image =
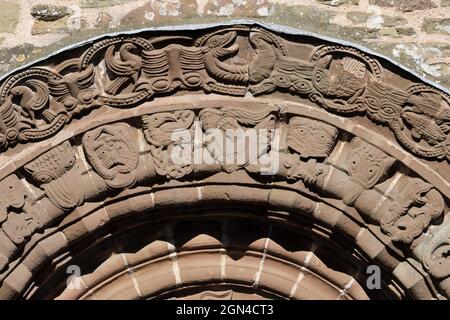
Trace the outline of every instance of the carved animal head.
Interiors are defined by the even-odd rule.
[[[354,181],[361,185],[365,189],[369,189],[375,185],[385,175],[395,162],[395,159],[389,156],[379,149],[372,145],[367,143],[356,136],[352,141],[350,149],[347,156],[347,171]]]
[[[318,158],[324,158],[328,156],[334,147],[338,133],[338,130],[334,127],[325,123],[307,118],[295,117],[290,119],[288,128],[287,141],[289,147],[293,150],[301,155],[301,157],[307,158],[311,157]]]
[[[129,52],[134,51],[132,50],[137,50],[137,47],[133,44],[128,42],[128,43],[123,44],[120,49],[120,51]]]
[[[237,35],[236,31],[231,31],[224,34],[219,34],[211,36],[206,42],[205,45],[209,48],[213,49],[214,48],[224,47],[228,45],[234,41]]]
[[[137,167],[139,155],[137,145],[131,134],[129,126],[123,123],[108,125],[98,128],[87,133],[83,136],[82,143],[88,159],[91,164],[99,175],[110,181],[120,174],[124,174],[129,173]]]
[[[144,133],[146,140],[152,145],[156,147],[166,147],[172,143],[172,134],[175,132],[181,132],[184,130],[189,130],[192,126],[194,119],[194,112],[188,110],[169,112],[146,115],[142,117]]]
[[[70,170],[75,165],[76,159],[74,152],[69,142],[67,141],[42,155],[24,167],[26,171],[31,175],[32,179],[41,184],[45,184],[57,179]]]
[[[327,55],[318,61],[314,69],[313,84],[323,94],[329,96],[334,96],[340,98],[349,98],[364,87],[367,70],[365,66],[362,62],[350,57],[345,57],[341,59],[333,59],[332,55]]]

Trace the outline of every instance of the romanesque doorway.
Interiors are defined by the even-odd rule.
[[[148,31],[98,38],[11,73],[1,81],[0,94],[0,193],[0,298],[7,299],[447,299],[450,293],[449,226],[450,94],[383,58],[356,48],[309,35],[286,33],[256,24],[202,27],[196,30]],[[374,269],[379,274],[378,285],[370,286]]]

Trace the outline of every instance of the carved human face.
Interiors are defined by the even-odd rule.
[[[101,127],[86,134],[83,138],[83,143],[88,159],[96,171],[104,178],[110,180],[114,179],[119,174],[125,174],[130,172],[136,168],[138,160],[138,153],[136,143],[132,137],[128,126],[124,124],[116,124]]]
[[[203,130],[218,128],[221,115],[215,111],[210,111],[206,110],[200,114],[200,120],[202,124]]]
[[[300,154],[302,157],[306,158],[310,157],[321,158],[327,157],[333,149],[338,132],[337,128],[319,121],[306,118],[296,117],[290,118],[288,129],[287,142],[289,147]]]

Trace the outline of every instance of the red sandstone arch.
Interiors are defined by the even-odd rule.
[[[149,31],[134,35],[110,37],[76,48],[15,73],[2,81],[0,116],[0,190],[4,196],[0,201],[0,298],[7,299],[137,299],[185,298],[378,299],[445,299],[449,295],[448,228],[450,107],[448,94],[418,80],[384,60],[347,46],[332,44],[310,36],[278,34],[258,26],[242,25],[196,31],[192,41]],[[280,158],[280,170],[265,176],[248,163],[233,167],[223,163],[179,166],[170,161],[171,133],[180,128],[192,132],[195,119],[222,131],[231,128],[275,128],[281,131],[281,147],[269,146]],[[380,266],[382,288],[372,291],[366,285],[369,265]],[[81,272],[78,289],[68,287],[68,266],[77,266]]]

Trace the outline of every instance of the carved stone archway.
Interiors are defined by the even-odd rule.
[[[387,60],[347,45],[334,43],[313,35],[281,33],[280,28],[246,24],[159,31],[109,36],[64,51],[3,78],[0,89],[0,299],[145,299],[174,298],[239,299],[243,298],[324,299],[444,299],[450,298],[450,223],[448,213],[450,189],[450,96],[441,88],[424,81]],[[172,156],[175,148],[193,156],[200,146],[173,138],[175,133],[186,132],[191,143],[197,134],[204,135],[210,128],[218,131],[260,129],[278,133],[279,140],[269,133],[266,155],[276,156],[278,168],[269,174],[258,164],[247,162],[231,164],[216,159],[209,140],[200,145],[217,162],[177,163]],[[381,269],[380,287],[373,290],[367,287],[370,265]],[[81,275],[68,284],[68,270],[78,269]]]

